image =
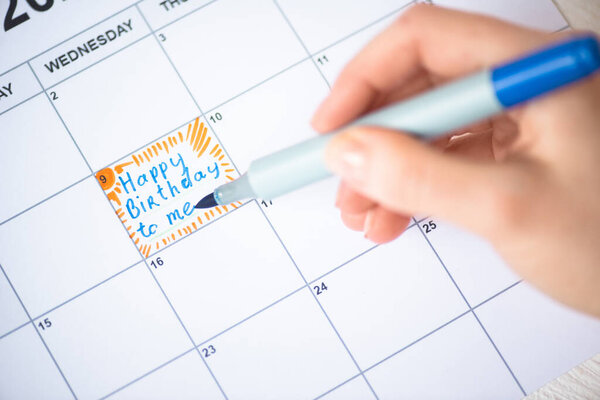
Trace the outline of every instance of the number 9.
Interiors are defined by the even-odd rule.
[[[99,182],[103,190],[109,190],[115,183],[116,177],[114,171],[110,168],[106,168],[96,173],[96,178]]]

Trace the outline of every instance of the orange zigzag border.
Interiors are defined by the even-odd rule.
[[[149,244],[141,244],[140,236],[136,238],[137,232],[132,230],[132,226],[127,223],[119,195],[122,195],[121,183],[116,181],[116,174],[120,175],[128,167],[133,165],[140,166],[145,163],[150,163],[153,158],[158,156],[162,153],[169,153],[171,148],[188,143],[199,158],[206,154],[211,143],[212,138],[208,134],[208,129],[198,116],[193,123],[188,123],[186,135],[180,131],[158,140],[145,148],[129,156],[129,160],[96,172],[96,176],[110,201],[116,203],[118,207],[115,212],[128,231],[129,235],[146,259],[155,246],[155,251],[197,230],[205,223],[218,216],[230,211],[230,207],[234,209],[243,204],[238,201],[228,205],[218,206],[204,212],[203,216],[199,215],[185,227],[177,229],[177,234],[173,233],[162,239]],[[223,161],[226,155],[219,144],[215,142],[208,154],[224,168],[226,178],[230,181],[235,179],[229,174],[236,172],[229,162]]]

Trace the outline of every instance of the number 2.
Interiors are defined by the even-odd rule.
[[[57,93],[53,91],[51,92],[50,93],[51,99],[53,100],[57,100],[58,98],[57,94],[55,94]]]

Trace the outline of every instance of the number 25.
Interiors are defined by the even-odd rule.
[[[425,231],[425,233],[429,233],[436,229],[437,227],[437,226],[434,221],[431,220],[422,225],[422,226]]]

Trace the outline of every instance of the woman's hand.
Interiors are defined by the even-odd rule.
[[[411,215],[433,215],[462,226],[487,238],[519,275],[555,298],[600,317],[600,73],[593,78],[573,85],[500,116],[473,126],[428,145],[406,135],[374,128],[352,128],[335,138],[327,149],[327,163],[343,180],[336,200],[343,220],[350,228],[364,231],[367,238],[380,243],[394,239],[405,229]],[[426,5],[417,5],[409,10],[367,46],[342,72],[329,95],[314,116],[313,125],[318,131],[330,131],[371,110],[465,75],[507,60],[572,34],[549,34],[518,27],[493,19]]]

